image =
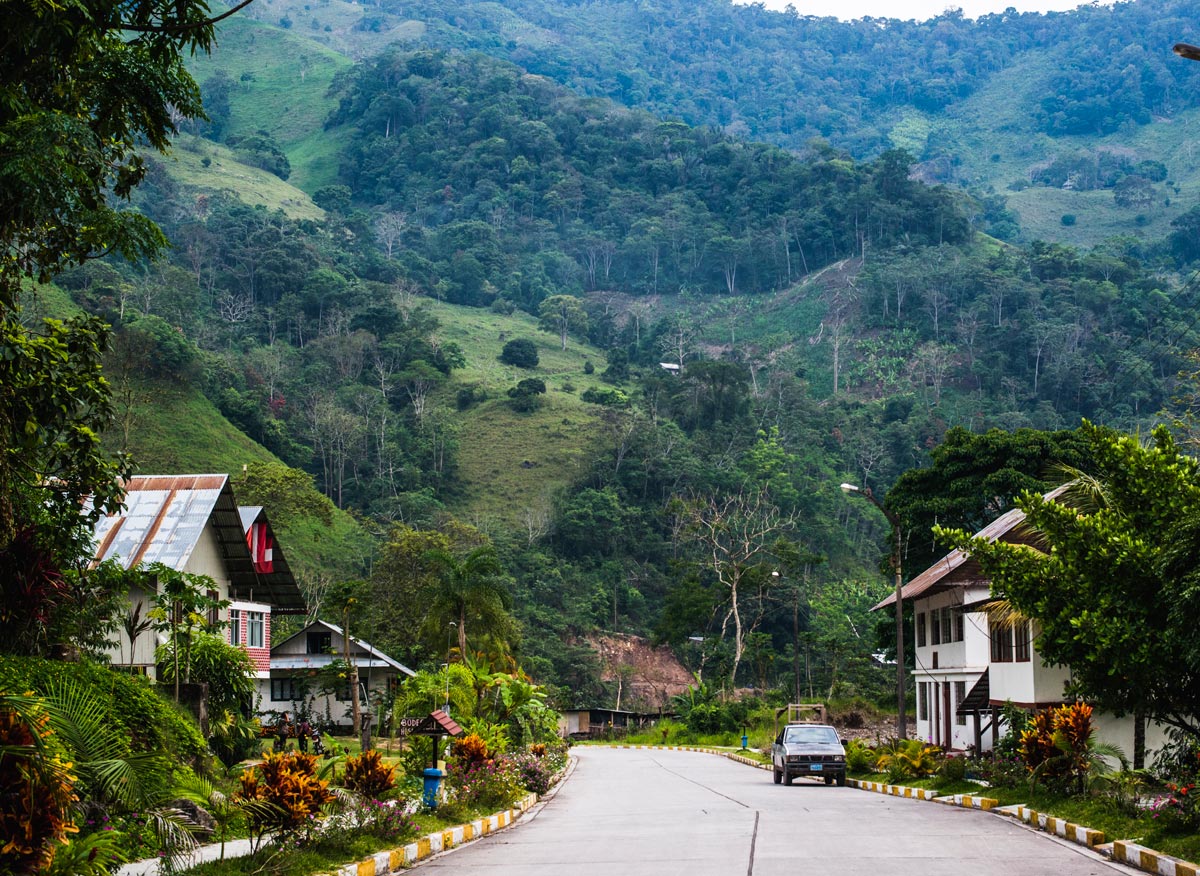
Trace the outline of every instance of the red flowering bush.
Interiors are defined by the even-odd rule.
[[[1194,782],[1184,784],[1167,783],[1166,788],[1169,793],[1156,799],[1150,809],[1152,818],[1160,822],[1169,830],[1181,833],[1194,833],[1200,829],[1200,792]]]

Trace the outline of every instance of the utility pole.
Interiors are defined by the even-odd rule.
[[[893,534],[893,545],[891,564],[894,574],[896,622],[897,704],[897,738],[907,739],[906,702],[905,682],[906,677],[903,609],[903,590],[901,526],[899,518],[876,499],[869,487],[861,488],[853,484],[843,483],[840,488],[848,495],[855,494],[863,496],[880,510],[892,526]]]
[[[344,658],[349,668],[349,680],[353,727],[353,738],[360,738],[362,725],[361,705],[359,695],[359,685],[358,668],[351,655],[350,644],[350,630],[349,626],[351,609],[356,599],[349,597],[344,607],[343,641],[344,649]]]

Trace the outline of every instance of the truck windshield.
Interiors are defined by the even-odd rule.
[[[784,741],[790,744],[826,744],[835,745],[840,742],[835,730],[829,727],[817,727],[797,726],[787,728]]]

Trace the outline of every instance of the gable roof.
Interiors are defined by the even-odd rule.
[[[104,517],[96,524],[94,562],[115,560],[127,569],[158,562],[180,572],[185,568],[207,527],[212,527],[230,584],[232,598],[263,601],[278,609],[304,611],[305,603],[294,578],[284,564],[284,572],[262,577],[256,572],[247,544],[240,511],[234,498],[228,474],[201,474],[196,475],[141,475],[130,478],[124,485],[124,505],[121,511]]]
[[[301,668],[297,666],[282,666],[276,667],[276,660],[286,660],[290,655],[277,655],[276,650],[281,649],[284,644],[315,629],[322,628],[342,637],[343,631],[340,626],[323,620],[318,619],[313,621],[292,635],[272,646],[272,666],[276,668]],[[352,644],[367,654],[385,664],[410,677],[416,674],[413,670],[400,663],[369,643],[352,635],[348,638]],[[304,655],[310,664],[312,655]]]
[[[901,592],[905,601],[955,588],[988,582],[977,564],[967,553],[955,549],[904,585]],[[975,537],[994,542],[1002,539],[1020,542],[1020,538],[1004,539],[1016,531],[1026,518],[1025,512],[1015,507],[994,520],[976,533]],[[895,604],[896,596],[894,592],[873,607],[872,611]],[[1044,494],[1043,499],[1055,499],[1067,489],[1066,484]]]
[[[269,596],[267,600],[281,614],[298,614],[307,613],[307,607],[280,543],[262,506],[239,506],[238,511],[242,527],[243,539],[247,544],[251,527],[255,524],[265,525],[267,533],[271,541],[271,572],[255,566],[260,588],[265,588]]]

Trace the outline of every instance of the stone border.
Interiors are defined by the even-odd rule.
[[[993,811],[997,814],[1013,817],[1037,829],[1094,850],[1105,842],[1104,832],[1075,824],[1059,818],[1032,809],[1022,804],[998,807]]]

